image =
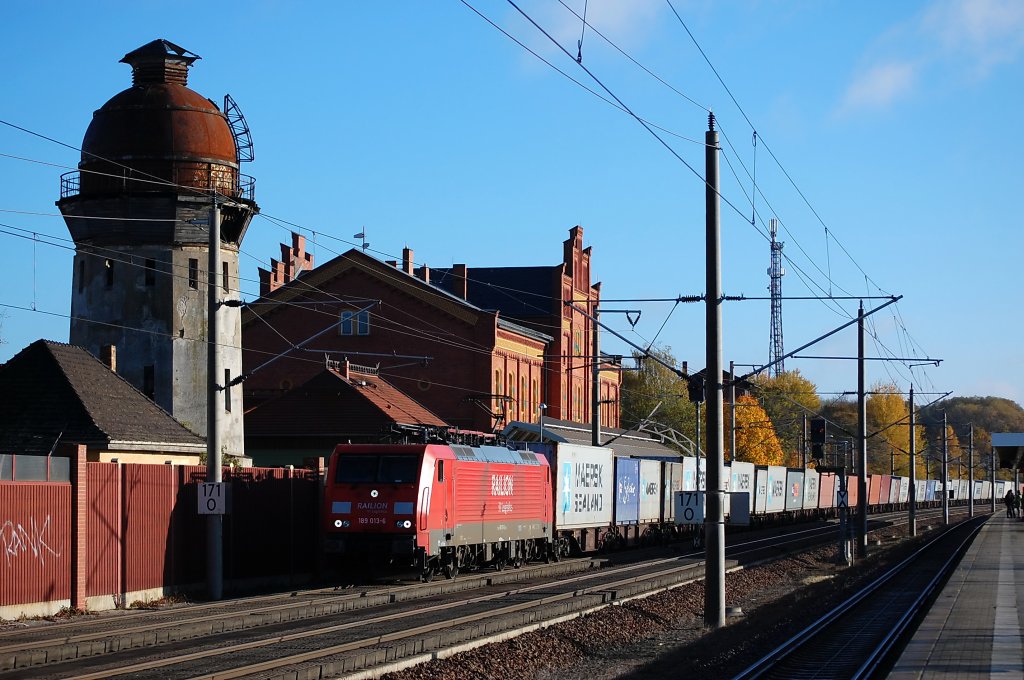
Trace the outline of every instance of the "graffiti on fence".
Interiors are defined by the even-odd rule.
[[[39,561],[41,565],[45,566],[47,557],[60,557],[60,553],[49,544],[50,515],[39,525],[34,517],[30,518],[28,529],[20,523],[7,520],[0,525],[0,548],[3,552],[7,566],[11,565],[12,560],[22,556],[28,556]]]

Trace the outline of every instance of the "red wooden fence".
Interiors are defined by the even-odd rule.
[[[206,480],[206,467],[107,463],[86,463],[79,470],[72,460],[72,483],[0,481],[0,617],[10,618],[23,604],[53,611],[63,605],[100,607],[128,605],[157,591],[169,593],[182,588],[201,586],[205,577],[206,549],[206,518],[197,514],[197,484]],[[224,468],[223,480],[229,482],[228,513],[224,520],[224,555],[226,587],[230,588],[233,579],[293,577],[314,572],[317,562],[318,475],[306,470]],[[85,493],[81,520],[72,512],[78,475]]]

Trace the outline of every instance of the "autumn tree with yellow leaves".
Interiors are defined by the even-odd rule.
[[[753,396],[745,395],[736,398],[736,453],[729,452],[730,459],[748,462],[758,465],[785,465],[785,456],[773,424],[759,402]],[[726,404],[725,423],[729,424],[729,408]],[[726,448],[728,449],[728,437],[726,437]]]

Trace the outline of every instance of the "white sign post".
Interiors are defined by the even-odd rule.
[[[223,482],[203,482],[198,485],[198,514],[203,515],[223,515],[226,511],[226,484]]]

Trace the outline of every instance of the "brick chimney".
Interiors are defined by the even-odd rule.
[[[468,272],[466,264],[453,264],[452,274],[454,278],[453,285],[453,290],[454,294],[464,299],[468,299]]]
[[[403,258],[402,262],[404,271],[408,274],[413,275],[413,250],[408,247],[403,247]]]
[[[115,373],[117,372],[116,349],[116,345],[110,344],[112,345],[103,345],[100,349],[100,359],[111,371]]]
[[[421,279],[426,283],[430,284],[430,270],[428,266],[424,264],[422,267],[416,269],[416,276]]]

